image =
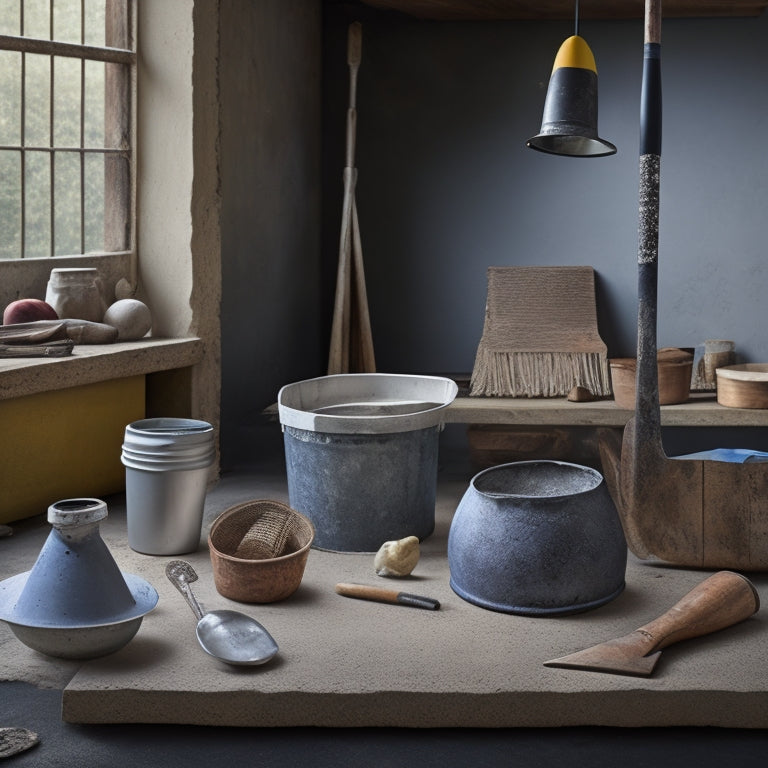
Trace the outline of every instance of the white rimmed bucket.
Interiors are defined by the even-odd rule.
[[[385,542],[414,535],[423,540],[434,530],[439,432],[443,425],[444,410],[458,394],[456,382],[442,377],[391,374],[337,374],[285,385],[278,394],[279,417],[283,429],[290,505],[310,518],[316,528],[315,548],[347,552],[373,552]]]
[[[129,546],[137,552],[153,555],[179,555],[197,550],[200,540],[209,469],[215,458],[214,430],[211,424],[200,420],[169,418],[152,418],[131,423],[126,427],[121,459],[126,469],[126,497],[128,540]]]

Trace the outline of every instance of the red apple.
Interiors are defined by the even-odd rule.
[[[57,314],[53,307],[44,301],[30,298],[31,299],[22,299],[11,302],[5,309],[3,316],[3,325],[9,325],[19,323],[32,322],[42,320],[55,320],[59,319]]]

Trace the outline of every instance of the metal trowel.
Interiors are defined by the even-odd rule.
[[[544,662],[545,666],[566,668],[635,676],[651,676],[662,650],[675,642],[708,634],[733,625],[756,613],[760,605],[759,596],[754,586],[745,576],[729,571],[719,571],[700,583],[664,614],[629,634],[600,644],[570,655]]]

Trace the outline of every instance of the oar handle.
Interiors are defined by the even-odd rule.
[[[439,601],[435,599],[384,588],[357,584],[343,583],[338,583],[335,588],[336,593],[344,596],[367,600],[396,604],[432,610],[437,610],[440,606]]]
[[[759,596],[754,586],[745,576],[729,571],[719,571],[696,586],[663,615],[636,630],[653,639],[654,643],[648,652],[661,650],[674,643],[714,632],[740,622],[757,612],[760,606]]]

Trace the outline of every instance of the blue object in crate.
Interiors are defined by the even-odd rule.
[[[768,462],[768,452],[763,452],[746,449],[736,449],[720,448],[674,457],[675,459],[690,460],[704,460],[735,463],[747,463]]]

